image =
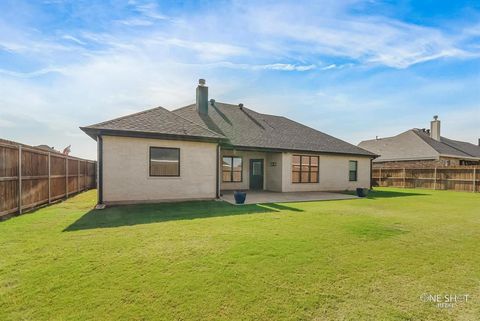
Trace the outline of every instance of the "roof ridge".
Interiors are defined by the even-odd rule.
[[[441,142],[444,144],[459,151],[472,157],[478,157],[474,155],[473,155],[468,152],[458,148],[446,142]],[[464,142],[458,141],[457,142],[463,143],[467,143],[469,142]],[[447,137],[446,139],[448,139]]]
[[[209,128],[203,126],[184,117],[173,112],[174,111],[168,111],[170,112],[176,116],[181,118],[185,120],[206,130],[222,138],[226,138],[225,136],[209,129]],[[186,106],[182,108],[189,107],[190,106]]]
[[[374,155],[376,154],[374,153],[373,153],[360,147],[348,142],[344,140],[333,136],[316,129],[298,122],[287,117],[283,116],[277,116],[275,117],[280,117],[304,127],[309,129],[327,136],[334,139],[350,145],[361,150],[371,154]]]
[[[240,108],[239,106],[239,108],[247,117],[264,130],[265,130],[265,127],[249,112],[253,111],[249,109],[244,107]],[[255,113],[254,110],[253,112]],[[271,125],[270,127],[272,127]]]
[[[194,105],[196,105],[192,103],[192,104],[187,105],[182,107],[180,107],[176,109],[172,110],[172,112],[174,112],[188,108]]]
[[[424,138],[428,138],[435,141],[435,142],[443,144],[460,152],[464,154],[473,157],[477,157],[475,156],[470,154],[443,141],[438,141],[432,138],[420,129],[413,129],[413,132],[417,135],[423,140],[424,140],[426,144],[427,144],[431,147],[440,155],[445,155],[445,153],[439,151],[433,146],[426,141],[425,140]],[[422,133],[426,134],[424,135],[425,137],[420,136],[421,132]]]

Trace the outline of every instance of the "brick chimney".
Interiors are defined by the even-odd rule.
[[[208,114],[208,88],[205,84],[205,79],[199,79],[199,83],[196,90],[196,106],[198,113],[203,114]]]
[[[440,120],[438,120],[438,116],[436,114],[433,121],[431,121],[430,136],[432,138],[438,141],[440,141]]]

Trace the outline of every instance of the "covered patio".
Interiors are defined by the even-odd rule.
[[[296,202],[315,201],[340,200],[353,199],[357,199],[358,197],[354,195],[330,192],[287,192],[257,191],[249,190],[244,204],[273,203]],[[233,191],[223,191],[222,194],[221,199],[231,204],[235,204],[235,201]]]

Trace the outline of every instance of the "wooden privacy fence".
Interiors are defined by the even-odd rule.
[[[0,140],[0,220],[16,214],[20,214],[25,211],[33,209],[44,204],[48,204],[82,191],[96,187],[96,162],[69,156],[56,152],[51,152],[25,145],[7,141]]]
[[[480,168],[472,167],[439,167],[437,168],[374,168],[372,171],[372,182],[374,186],[412,188],[421,188],[439,190],[452,190],[459,191],[480,192]]]

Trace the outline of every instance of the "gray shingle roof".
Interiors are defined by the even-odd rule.
[[[384,138],[363,141],[358,145],[365,149],[380,155],[380,157],[376,158],[374,162],[390,161],[394,160],[427,159],[434,159],[438,158],[438,153],[426,143],[417,135],[411,130],[410,130],[395,136]]]
[[[430,135],[423,131],[419,129],[413,129],[412,131],[418,135],[422,140],[434,149],[441,155],[448,155],[460,157],[470,157],[474,156],[469,154],[464,151],[451,146],[445,142],[445,138],[443,137],[440,138],[440,142],[430,137]]]
[[[398,135],[391,137],[362,141],[358,146],[382,156],[374,160],[377,162],[400,160],[438,159],[439,156],[451,156],[461,158],[480,158],[480,147],[474,145],[469,143],[457,141],[442,137],[438,141],[430,137],[429,134],[419,129],[412,129]]]
[[[465,142],[453,140],[443,137],[441,137],[442,142],[454,148],[472,156],[480,158],[480,146]]]
[[[97,130],[103,130],[118,131],[138,133],[147,133],[184,136],[219,139],[224,138],[223,136],[204,127],[167,110],[162,107],[158,107],[129,115],[81,128],[84,131],[89,135]]]
[[[241,108],[237,105],[215,102],[213,107],[209,102],[208,115],[202,115],[198,113],[194,104],[173,111],[174,113],[212,130],[226,137],[231,145],[239,147],[310,151],[374,156],[376,155],[356,146],[296,122],[284,117],[262,114],[249,109],[245,107]]]

